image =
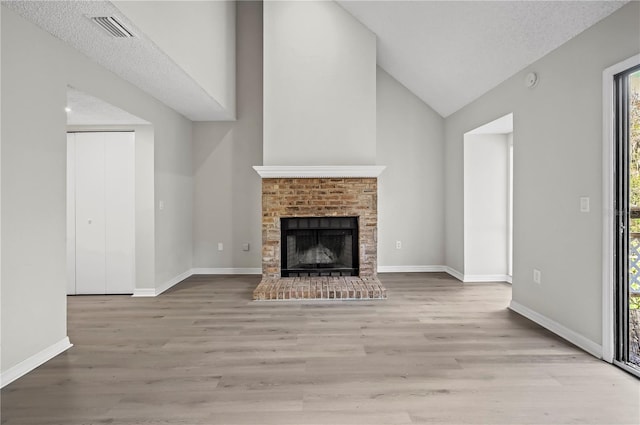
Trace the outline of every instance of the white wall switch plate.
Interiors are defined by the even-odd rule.
[[[244,243],[242,246],[243,251],[249,251],[250,249],[250,244],[248,243]]]
[[[400,241],[396,241],[396,249],[401,249],[402,247],[402,242]]]
[[[541,282],[541,271],[536,269],[534,269],[533,272],[533,279],[534,283],[540,284]]]
[[[218,251],[223,251],[224,247],[223,248],[223,244],[224,243],[220,242],[218,244]]]
[[[580,212],[585,212],[583,213],[590,212],[590,198],[588,197],[581,197],[580,200]]]

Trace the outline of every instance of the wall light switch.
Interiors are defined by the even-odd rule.
[[[223,248],[223,244],[224,243],[220,242],[218,244],[218,251],[223,251],[224,247]]]
[[[396,249],[401,249],[402,247],[402,242],[400,241],[396,241]]]
[[[585,212],[583,213],[590,212],[590,198],[588,197],[581,197],[580,200],[580,212]]]
[[[164,201],[160,200],[159,203],[159,210],[164,210]]]
[[[244,243],[242,246],[243,251],[249,251],[250,249],[250,244],[248,243]]]
[[[540,270],[534,269],[533,272],[533,279],[534,283],[540,284],[541,282],[541,274]]]

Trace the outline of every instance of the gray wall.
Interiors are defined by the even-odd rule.
[[[378,241],[378,263],[380,267],[391,266],[428,266],[444,264],[444,167],[444,119],[378,66],[377,71],[377,164],[388,166],[379,178],[378,212],[379,216]],[[396,249],[396,243],[399,239],[402,243],[402,249]]]
[[[52,84],[52,81],[63,81],[64,70],[56,56],[57,41],[50,37],[41,37],[40,33],[2,6],[2,76],[1,146],[2,152],[2,220],[1,321],[2,346],[1,367],[2,372],[66,337],[66,156],[66,118],[64,108],[66,101],[66,88],[64,84]]]
[[[194,238],[194,268],[261,268],[261,179],[251,167],[262,164],[262,4],[258,2],[237,2],[237,105],[238,114],[236,122],[194,122],[193,143],[195,189],[193,234]],[[250,252],[242,251],[242,243],[250,243]],[[217,242],[224,243],[224,251],[218,251]]]
[[[510,112],[514,113],[514,238],[513,300],[598,344],[602,338],[602,211],[598,206],[602,204],[602,75],[603,69],[640,52],[639,2],[631,2],[612,15],[576,37],[453,115],[446,119],[446,264],[460,272],[463,268],[463,133]],[[528,90],[522,81],[529,71],[536,71],[540,79],[537,87]],[[579,199],[582,195],[591,197],[592,211],[588,213],[579,213]],[[542,285],[534,284],[531,277],[534,267],[542,271]]]
[[[192,187],[191,122],[126,82],[2,6],[2,224],[2,278],[1,283],[2,361],[1,368],[3,372],[66,337],[66,250],[65,246],[66,200],[66,118],[64,110],[67,84],[104,100],[152,123],[154,127],[155,177],[155,198],[165,201],[166,209],[161,212],[156,211],[155,230],[155,276],[156,286],[188,270],[192,263]]]
[[[264,4],[264,165],[374,165],[376,158],[376,36],[336,3],[327,1],[270,1]]]

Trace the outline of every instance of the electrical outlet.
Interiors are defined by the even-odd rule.
[[[223,244],[224,243],[220,242],[218,244],[218,251],[223,251],[224,247],[223,248]]]
[[[533,272],[533,279],[534,283],[539,284],[541,284],[541,271],[536,269],[534,269]]]
[[[396,241],[396,249],[401,249],[402,247],[402,242],[400,241]]]

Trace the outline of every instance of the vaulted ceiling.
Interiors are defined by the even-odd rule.
[[[358,1],[338,0],[339,4],[377,35],[378,64],[400,82],[444,117],[458,110],[623,6],[628,1]]]
[[[628,1],[362,1],[338,0],[339,4],[378,36],[378,64],[442,116],[450,115],[624,5]],[[106,37],[86,16],[116,15],[135,30],[135,22],[131,22],[108,1],[62,2],[2,1],[7,5],[46,30],[84,53],[108,69],[136,85],[169,106],[193,120],[228,120],[224,109],[150,40],[142,34],[127,44]]]

